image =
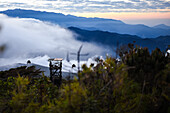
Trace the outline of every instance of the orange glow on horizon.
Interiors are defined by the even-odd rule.
[[[71,13],[72,15],[86,17],[92,17],[107,18],[111,19],[126,20],[130,20],[145,19],[170,19],[170,12],[166,12],[162,13],[158,12],[148,13],[137,13],[133,12],[131,13]]]

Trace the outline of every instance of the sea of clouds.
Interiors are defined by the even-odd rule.
[[[0,46],[5,44],[6,48],[2,55],[1,53],[0,56],[0,66],[9,65],[16,63],[26,63],[28,59],[32,61],[32,63],[39,64],[39,65],[48,66],[48,61],[46,61],[50,58],[66,58],[67,52],[77,52],[80,46],[83,44],[82,53],[89,53],[89,56],[83,58],[91,62],[92,62],[91,58],[89,58],[96,55],[103,55],[104,51],[104,49],[96,44],[77,41],[75,38],[78,35],[74,33],[65,28],[60,27],[59,25],[55,25],[48,22],[45,22],[30,18],[24,19],[26,18],[12,18],[2,14],[0,14],[0,25],[2,29],[1,28],[0,35]],[[71,62],[76,62],[76,56],[70,56]],[[63,65],[68,65],[65,59]]]

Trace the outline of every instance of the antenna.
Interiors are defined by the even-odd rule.
[[[77,59],[78,63],[77,66],[78,64],[78,74],[80,71],[80,56],[88,56],[90,54],[88,53],[84,54],[80,54],[83,46],[83,44],[82,44],[79,49],[77,53],[69,53],[72,55],[77,55]]]
[[[68,50],[66,58],[67,62],[70,62],[69,56],[69,52]]]
[[[119,41],[117,41],[117,43],[116,47],[117,45],[116,50],[116,61],[118,56],[118,55],[120,51],[119,50]]]

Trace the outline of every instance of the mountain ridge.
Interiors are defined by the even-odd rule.
[[[0,66],[0,72],[3,71],[7,71],[11,69],[13,69],[24,66],[27,66],[27,64],[21,63],[13,63],[15,64],[8,65]],[[36,69],[42,71],[45,76],[50,76],[50,72],[49,67],[44,66],[37,64],[33,63],[29,66],[35,66]],[[66,78],[69,74],[69,72],[63,72],[62,70],[62,74],[63,78]],[[72,75],[73,77],[73,72]]]
[[[152,28],[157,28],[166,29],[170,29],[170,26],[168,26],[164,24],[159,24],[155,26]]]
[[[47,21],[53,23],[58,24],[61,26],[66,28],[71,26],[76,27],[87,30],[99,30],[104,31],[113,32],[121,34],[125,34],[136,35],[141,37],[144,38],[148,37],[149,38],[154,38],[159,36],[163,36],[170,35],[170,29],[166,29],[155,27],[151,27],[141,24],[134,25],[126,24],[123,22],[119,20],[110,19],[96,18],[77,17],[72,15],[65,15],[61,13],[57,13],[51,12],[28,10],[19,9],[16,9],[12,10],[0,11],[0,13],[6,14],[7,15],[11,17],[28,18],[33,18],[38,19],[42,21]]]
[[[156,38],[142,38],[135,35],[124,34],[112,33],[105,31],[101,31],[97,30],[93,31],[86,30],[74,27],[69,27],[68,29],[77,34],[79,35],[76,38],[77,40],[85,42],[91,42],[108,46],[112,47],[112,46],[116,47],[118,42],[122,45],[126,45],[130,43],[136,42],[135,44],[142,47],[148,47],[150,51],[154,50],[155,48],[159,48],[164,51],[166,51],[168,44],[169,46],[170,40],[170,35],[164,36],[160,36]]]
[[[103,20],[110,21],[117,21],[123,23],[123,22],[119,20],[111,19],[100,18],[94,17],[95,18],[89,17],[90,18],[86,17],[79,17],[72,15],[69,14],[67,15],[60,13],[51,12],[41,11],[30,10],[20,9],[16,9],[12,10],[0,11],[0,13],[2,13],[7,14],[7,15],[12,17],[16,17],[16,14],[20,14],[19,17],[25,17],[25,10],[28,15],[29,13],[28,17],[30,17],[30,15],[39,14],[37,13],[45,14],[54,15],[55,13],[55,17],[57,14],[58,17],[63,16],[61,17],[66,17],[66,16],[71,18],[74,19],[78,18],[81,19],[89,19],[98,20],[105,21]],[[40,18],[36,18],[34,19],[38,19]],[[47,16],[46,18],[48,18]]]

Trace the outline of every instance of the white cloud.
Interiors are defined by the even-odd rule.
[[[1,0],[0,5],[2,7],[1,11],[2,9],[15,8],[20,8],[42,10],[59,12],[64,13],[79,12],[83,13],[81,12],[170,12],[170,0],[21,0]],[[158,9],[163,9],[163,11],[161,10]]]
[[[29,59],[34,59],[34,63],[35,62],[37,63],[47,65],[43,62],[45,57],[47,62],[47,58],[52,57],[52,58],[59,57],[65,58],[67,51],[74,52],[76,52],[81,44],[82,44],[82,42],[76,41],[74,37],[75,36],[72,32],[57,25],[54,25],[50,23],[44,22],[34,19],[30,19],[10,18],[4,15],[0,15],[0,25],[2,25],[2,30],[0,33],[0,45],[5,44],[6,44],[7,48],[3,54],[0,59],[1,64],[0,65],[3,65],[13,63],[25,62]],[[84,46],[82,52],[86,53],[90,53],[90,56],[87,57],[89,57],[94,55],[97,54],[102,54],[103,50],[99,47],[89,43],[83,43],[83,44]],[[43,60],[37,60],[42,58]],[[71,57],[74,58],[76,57]]]

